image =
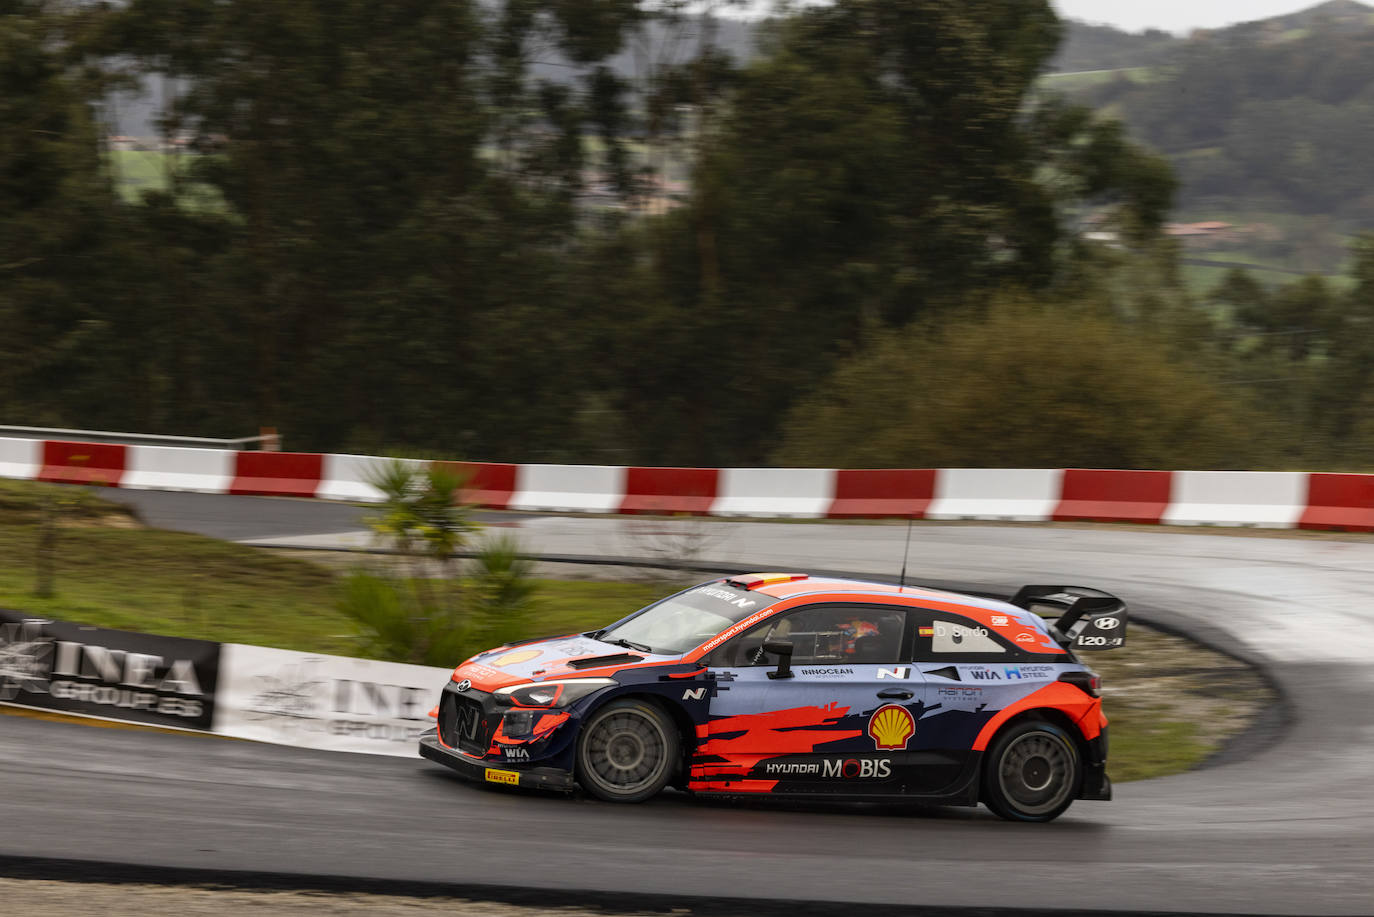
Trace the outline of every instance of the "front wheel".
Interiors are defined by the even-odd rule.
[[[985,762],[983,782],[983,800],[990,810],[1004,819],[1028,822],[1048,822],[1063,813],[1078,794],[1082,780],[1082,766],[1077,748],[1070,735],[1052,723],[1027,721],[1005,730],[994,740]]]
[[[654,796],[669,782],[678,756],[679,741],[677,731],[664,712],[652,703],[634,699],[612,701],[594,712],[581,731],[577,746],[577,775],[579,783],[591,794],[605,800],[617,802],[639,802]]]

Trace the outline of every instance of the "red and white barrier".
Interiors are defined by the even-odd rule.
[[[0,477],[25,480],[31,480],[36,478],[41,468],[43,445],[42,441],[25,439],[0,438]]]
[[[324,499],[357,502],[382,502],[385,498],[382,492],[370,482],[387,466],[400,460],[341,454],[326,454],[323,461],[322,480],[314,493],[316,497]]]
[[[938,471],[931,469],[867,469],[863,470],[840,470],[836,472],[835,497],[826,514],[832,518],[857,517],[901,517],[924,518],[934,497]]]
[[[468,479],[461,499],[484,508],[555,512],[817,518],[909,518],[1026,521],[1108,521],[1147,524],[1246,526],[1374,531],[1374,475],[1288,472],[1216,472],[1068,469],[944,469],[662,468],[616,466],[443,462]],[[366,502],[383,499],[370,480],[380,466],[399,459],[335,454],[251,452],[0,438],[0,477],[131,488],[297,497]]]
[[[926,514],[930,519],[976,519],[1022,521],[1047,521],[1059,502],[1062,471],[1055,469],[940,469],[936,482],[935,497]]]
[[[467,480],[460,497],[463,502],[491,509],[507,509],[517,489],[517,473],[521,466],[509,463],[439,462]]]
[[[41,468],[38,475],[38,480],[50,483],[62,483],[119,487],[125,472],[128,446],[104,443],[87,443],[49,440],[43,443]]]
[[[170,447],[129,446],[128,451],[128,470],[118,486],[133,489],[227,493],[234,478],[234,453],[222,450]]]
[[[1374,475],[1323,473],[1308,474],[1308,491],[1305,510],[1299,521],[1299,527],[1307,529],[1332,529],[1362,531],[1374,531]]]
[[[324,455],[318,454],[271,452],[237,452],[235,456],[234,476],[228,493],[239,495],[315,497],[323,476]]]
[[[511,498],[508,508],[521,510],[569,512],[614,513],[624,498],[625,490],[626,468],[617,466],[531,464],[522,466],[517,479],[520,488]]]
[[[700,515],[709,514],[718,497],[720,471],[712,468],[654,468],[632,467],[627,469],[626,495],[619,505],[618,512],[624,514],[642,513],[660,515],[687,514]]]
[[[732,516],[818,518],[826,515],[834,498],[834,470],[825,469],[790,468],[780,469],[753,469],[729,468],[721,470],[720,494],[710,509],[711,515]]]
[[[1295,472],[1246,472],[1234,471],[1212,472],[1183,471],[1173,473],[1172,501],[1161,519],[1165,524],[1190,525],[1253,526],[1271,528],[1290,528],[1296,526],[1306,507],[1308,474]]]
[[[1170,506],[1173,473],[1165,471],[1134,471],[1067,469],[1064,475],[1059,501],[1051,517],[1057,521],[1109,521],[1157,524]]]

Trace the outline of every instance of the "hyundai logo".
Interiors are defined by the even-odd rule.
[[[455,689],[456,691],[461,692],[465,691],[471,688],[472,684],[470,679],[464,679],[456,684]]]

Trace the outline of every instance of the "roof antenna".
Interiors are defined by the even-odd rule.
[[[904,588],[909,552],[912,523],[914,519],[914,512],[908,519],[908,525],[903,559],[903,563],[899,580],[899,592]]]

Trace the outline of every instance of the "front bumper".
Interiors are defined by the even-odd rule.
[[[421,756],[450,768],[465,778],[480,782],[566,792],[574,791],[576,784],[570,772],[555,768],[541,767],[517,769],[509,766],[493,767],[489,763],[443,745],[435,732],[431,731],[421,735],[419,742],[419,752]]]

